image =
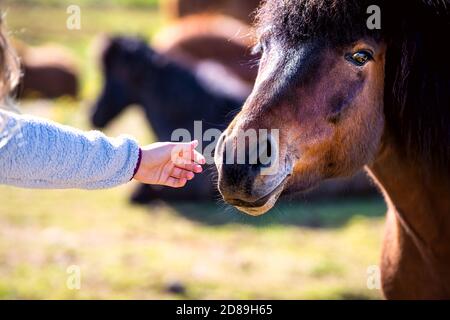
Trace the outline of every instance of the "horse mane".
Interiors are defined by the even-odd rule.
[[[439,35],[450,34],[450,1],[446,0],[411,1],[411,7],[404,6],[406,11],[404,16],[391,17],[392,28],[397,32],[391,32],[392,36],[387,35],[388,47],[386,62],[385,97],[385,114],[387,127],[405,156],[416,160],[420,165],[424,165],[438,173],[443,171],[450,172],[450,60],[439,58],[440,53],[447,48],[438,40]]]
[[[450,31],[450,0],[286,0],[280,1],[266,0],[256,15],[256,27],[260,35],[269,32],[277,39],[283,39],[284,45],[296,45],[314,39],[318,39],[335,46],[350,44],[356,40],[367,37],[384,41],[387,45],[385,76],[385,106],[386,132],[391,135],[403,155],[436,172],[449,171],[450,153],[450,60],[447,56],[446,47],[438,37],[448,35]],[[368,30],[366,23],[369,16],[366,9],[371,5],[378,5],[381,10],[382,30]]]

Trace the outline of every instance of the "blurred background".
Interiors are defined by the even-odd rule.
[[[112,190],[87,192],[75,190],[55,191],[25,190],[0,186],[0,299],[293,299],[377,299],[381,297],[380,290],[370,290],[367,286],[369,268],[378,264],[385,208],[383,200],[363,173],[352,179],[327,183],[310,194],[295,196],[280,202],[270,214],[257,218],[245,216],[222,203],[213,188],[213,173],[207,173],[192,188],[171,193],[166,190],[145,188],[134,183]],[[143,144],[166,139],[168,132],[180,126],[180,104],[196,119],[226,126],[229,114],[237,111],[251,89],[257,70],[258,57],[251,54],[252,43],[251,14],[260,1],[216,0],[70,0],[3,0],[0,4],[6,19],[8,30],[23,63],[24,79],[17,92],[20,111],[83,129],[101,128],[107,135],[132,134]],[[80,271],[80,288],[70,287],[74,268]],[[173,83],[173,90],[151,90],[160,82]],[[130,98],[128,93],[136,91],[145,99]],[[205,112],[211,106],[216,107],[214,115]],[[203,105],[194,111],[187,106]]]

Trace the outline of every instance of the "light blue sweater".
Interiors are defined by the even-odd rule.
[[[132,138],[124,136],[114,139],[109,138],[97,131],[85,132],[34,117],[20,115],[6,111],[0,109],[0,184],[31,188],[53,188],[61,189],[68,188],[91,189],[100,189],[114,187],[125,183],[131,180],[138,161],[139,153],[139,146]]]

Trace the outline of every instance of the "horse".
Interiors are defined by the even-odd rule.
[[[211,60],[221,64],[249,85],[253,85],[257,75],[257,69],[251,61],[260,58],[252,53],[250,49],[254,43],[253,32],[249,26],[237,20],[230,17],[214,14],[202,14],[200,15],[193,15],[176,21],[158,32],[152,41],[152,45],[160,52],[189,67],[194,66],[200,61]]]
[[[21,60],[22,75],[19,85],[19,98],[32,98],[36,97],[40,98],[53,99],[67,96],[68,97],[77,98],[79,87],[79,73],[77,69],[75,60],[71,54],[65,49],[61,47],[53,45],[49,45],[37,47],[30,47],[15,40],[13,44],[16,49]]]
[[[141,106],[158,140],[163,141],[171,141],[173,132],[177,129],[187,129],[194,138],[194,121],[202,121],[202,130],[207,130],[213,128],[224,129],[231,120],[231,116],[242,104],[250,90],[218,65],[207,63],[194,72],[164,55],[157,52],[142,39],[131,37],[115,37],[104,40],[101,58],[104,80],[104,88],[93,109],[91,121],[96,128],[103,128],[114,118],[130,105],[136,104]],[[191,182],[181,194],[167,188],[143,186],[133,195],[132,200],[137,203],[145,203],[151,200],[159,199],[172,201],[199,200],[216,200],[216,188],[208,175],[203,175]],[[210,167],[215,170],[215,166]]]
[[[385,198],[388,208],[380,268],[383,294],[388,299],[429,299],[450,298],[450,60],[443,56],[438,35],[450,33],[450,1],[304,0],[267,0],[257,14],[256,27],[259,40],[256,49],[262,51],[258,76],[254,89],[238,114],[221,137],[215,156],[218,173],[218,186],[224,201],[253,216],[265,214],[275,205],[280,195],[309,189],[328,179],[349,176],[364,166],[374,179]],[[261,144],[250,143],[244,134],[252,130],[260,132]],[[239,145],[245,160],[244,165],[234,161],[239,153]],[[381,17],[380,29],[373,20]],[[255,153],[254,162],[249,159]]]
[[[238,19],[249,24],[253,18],[252,14],[260,4],[262,0],[244,0],[246,1],[238,0],[169,0],[163,2],[164,7],[163,8],[168,15],[173,18],[179,18],[194,14],[205,13],[218,13],[230,16]]]

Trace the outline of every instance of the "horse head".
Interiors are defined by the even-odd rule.
[[[422,82],[426,67],[429,76],[439,74],[438,68],[434,69],[430,40],[433,28],[426,24],[440,23],[448,28],[448,21],[428,18],[429,7],[415,3],[413,13],[409,2],[396,5],[387,1],[309,0],[289,0],[283,1],[267,0],[259,11],[257,26],[259,42],[258,47],[262,52],[258,77],[253,91],[240,112],[223,135],[215,156],[219,173],[218,186],[224,200],[250,215],[262,215],[272,208],[281,194],[306,190],[326,179],[350,176],[364,166],[373,163],[389,140],[393,140],[408,152],[414,152],[407,142],[412,140],[419,150],[427,143],[432,144],[430,137],[439,132],[448,139],[448,128],[439,128],[439,112],[444,109],[443,98],[448,96],[442,87],[433,89]],[[368,27],[368,8],[378,2],[384,23],[380,29]],[[268,164],[258,158],[265,149],[278,169],[268,174],[263,174]],[[263,129],[270,133],[255,143],[248,142],[249,130],[258,132]],[[245,164],[233,160],[238,159],[240,150],[244,150]],[[417,138],[419,132],[428,137],[426,143]],[[426,112],[424,105],[428,106],[433,112]],[[257,155],[252,164],[251,154]],[[421,46],[417,39],[425,39]]]
[[[104,84],[101,95],[97,100],[94,106],[91,120],[95,127],[104,128],[108,123],[122,112],[128,105],[139,103],[139,91],[144,75],[144,67],[146,64],[146,56],[153,53],[143,40],[131,37],[115,37],[110,39],[104,40],[105,44],[101,54],[101,61]]]

